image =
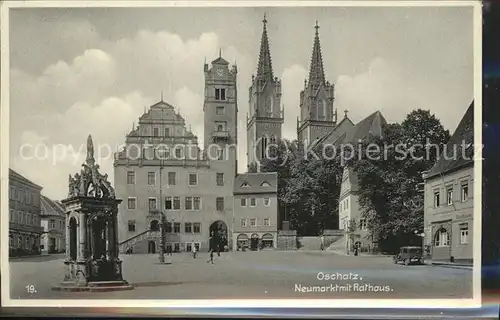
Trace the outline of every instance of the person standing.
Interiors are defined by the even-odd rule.
[[[213,249],[210,249],[209,256],[209,260],[206,262],[208,263],[212,262],[210,263],[214,264],[213,257]]]
[[[197,250],[196,246],[195,246],[193,242],[192,246],[192,250],[193,258],[194,259],[196,258]]]

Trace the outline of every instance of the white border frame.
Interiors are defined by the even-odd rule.
[[[309,7],[313,6],[322,7],[404,7],[411,6],[418,7],[437,6],[460,7],[473,7],[474,77],[474,144],[481,147],[476,148],[474,172],[474,180],[473,265],[473,299],[403,299],[399,300],[385,299],[376,300],[346,299],[274,299],[258,300],[254,299],[226,300],[61,300],[33,300],[29,299],[17,300],[10,300],[10,276],[4,276],[1,288],[3,306],[10,307],[88,307],[122,307],[169,308],[202,307],[220,308],[239,307],[283,307],[306,308],[422,308],[468,308],[481,306],[481,233],[482,217],[481,212],[482,174],[482,92],[482,13],[481,2],[468,0],[449,1],[299,1],[198,1],[106,1],[5,1],[0,4],[1,36],[1,84],[2,82],[0,119],[9,119],[9,8],[34,8],[108,7],[112,8],[123,7],[204,7],[208,6],[219,7]],[[8,194],[9,142],[9,121],[2,121],[0,125],[2,151],[0,160],[1,192],[1,212],[8,212],[9,200]],[[8,215],[2,213],[0,236],[2,248],[1,253],[1,269],[5,275],[10,275],[8,251]]]

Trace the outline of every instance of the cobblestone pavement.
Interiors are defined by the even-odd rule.
[[[203,253],[194,260],[189,253],[174,254],[171,265],[162,265],[158,263],[158,255],[122,255],[124,278],[135,286],[135,290],[114,292],[59,292],[51,291],[51,286],[59,284],[64,274],[63,259],[17,259],[10,262],[11,299],[18,299],[180,299],[220,299],[311,298],[374,298],[378,299],[399,298],[472,298],[472,272],[467,270],[444,268],[426,265],[418,266],[395,265],[390,257],[359,257],[336,255],[330,252],[278,251],[262,251],[260,252],[238,252],[222,253],[220,257],[214,256],[215,264],[207,263],[208,255]],[[320,280],[324,274],[337,275],[337,272],[351,278],[344,280]],[[37,293],[29,294],[26,289],[26,285],[34,285]],[[301,292],[309,289],[313,292]]]

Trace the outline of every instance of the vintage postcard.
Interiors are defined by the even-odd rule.
[[[203,2],[7,1],[2,3],[2,114],[2,303],[14,306],[102,306],[140,306],[146,303],[176,306],[416,306],[471,307],[480,304],[481,146],[481,6],[475,1],[419,2],[340,1],[302,2]]]

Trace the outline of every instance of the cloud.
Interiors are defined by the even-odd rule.
[[[339,76],[335,86],[336,99],[334,104],[340,115],[345,110],[349,111],[348,116],[356,123],[375,111],[380,110],[389,122],[398,121],[403,118],[408,111],[412,108],[423,107],[422,101],[419,95],[400,73],[396,65],[392,64],[381,58],[375,58],[369,64],[367,70],[359,74],[353,76],[343,75]]]
[[[175,106],[203,143],[203,104],[204,86],[203,65],[206,56],[209,62],[217,57],[220,44],[216,33],[202,33],[198,37],[187,39],[165,31],[156,32],[141,30],[132,37],[113,41],[104,41],[93,49],[88,49],[68,61],[60,60],[48,66],[38,75],[31,75],[19,69],[11,69],[11,160],[12,166],[46,187],[45,192],[57,198],[65,197],[68,174],[78,172],[80,164],[84,161],[85,145],[88,134],[92,134],[95,146],[107,146],[108,153],[116,150],[116,146],[124,143],[125,137],[146,107],[158,101],[163,90],[164,100]],[[252,60],[232,46],[223,48],[223,57],[232,62],[237,61],[239,71],[246,75],[251,74]],[[35,159],[25,159],[19,155],[20,147],[26,143],[45,146],[43,157]],[[240,90],[240,110],[247,108],[245,92],[249,85],[250,77],[240,76],[238,86]],[[113,177],[112,156],[98,159],[104,172]],[[246,134],[245,126],[239,125],[239,136]],[[245,113],[239,112],[239,121],[244,123]],[[246,144],[240,146],[240,154],[246,152]]]

